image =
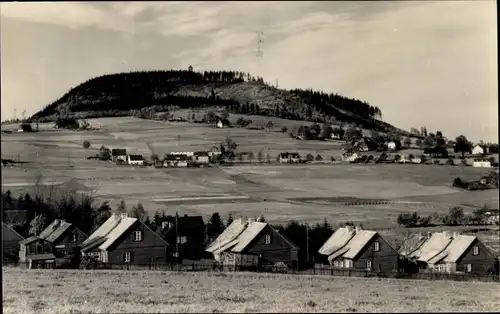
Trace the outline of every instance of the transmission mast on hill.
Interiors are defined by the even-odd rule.
[[[262,31],[258,31],[257,34],[257,50],[256,54],[257,60],[259,67],[260,67],[262,59],[264,54],[262,48],[263,43],[264,45],[264,37],[263,39],[264,34]]]

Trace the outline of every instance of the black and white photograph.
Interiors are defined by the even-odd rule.
[[[497,1],[488,0],[394,1],[203,1],[1,2],[0,11],[2,242],[2,304],[4,313],[285,313],[496,312],[500,309],[500,244],[498,92],[498,38]]]

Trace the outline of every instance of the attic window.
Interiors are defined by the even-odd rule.
[[[375,243],[374,241],[374,251],[380,251],[380,244],[377,240]]]
[[[124,262],[126,263],[130,263],[131,261],[131,253],[129,252],[125,252],[124,255]]]
[[[271,236],[270,234],[266,234],[265,237],[265,244],[267,245],[271,243]]]
[[[142,232],[140,231],[135,231],[134,234],[134,241],[137,242],[142,241]]]
[[[479,255],[479,248],[476,246],[474,246],[473,249],[473,255],[475,256]]]
[[[468,273],[472,272],[472,264],[466,264],[466,272]]]

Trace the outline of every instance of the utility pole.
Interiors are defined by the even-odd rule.
[[[309,261],[309,241],[308,228],[308,224],[306,221],[306,251],[307,257],[306,255],[307,261],[308,263]]]
[[[176,255],[177,261],[179,258],[179,253],[178,246],[179,242],[178,231],[178,215],[176,211],[175,222],[175,226],[176,242]]]

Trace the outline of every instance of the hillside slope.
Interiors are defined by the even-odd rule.
[[[198,72],[178,70],[154,71],[111,74],[91,79],[73,88],[60,98],[34,115],[31,119],[46,120],[53,120],[57,115],[73,113],[88,117],[126,115],[130,111],[139,110],[145,107],[159,106],[164,109],[173,106],[180,108],[199,108],[217,105],[224,106],[233,113],[275,116],[280,118],[321,122],[330,122],[334,120],[356,124],[366,129],[393,130],[394,127],[377,119],[382,116],[380,109],[360,100],[347,98],[339,95],[301,89],[287,90],[278,89],[265,83],[262,77],[253,77],[248,73],[229,71],[212,71]]]

